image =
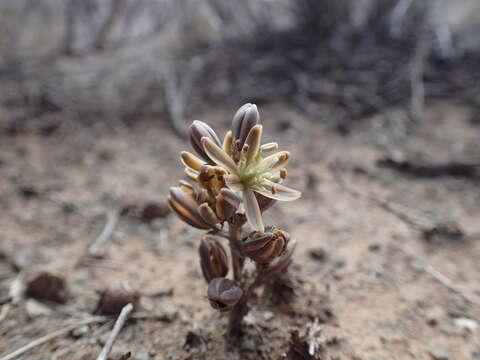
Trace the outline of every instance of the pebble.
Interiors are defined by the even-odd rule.
[[[454,320],[454,324],[459,327],[462,328],[466,329],[472,332],[474,332],[478,329],[479,325],[476,321],[468,318],[462,318],[457,318]]]
[[[429,348],[429,352],[433,359],[436,360],[450,360],[451,358],[450,354],[449,354],[441,344],[431,344]]]
[[[33,318],[36,317],[42,316],[46,316],[50,315],[54,311],[47,306],[35,300],[31,299],[30,299],[26,301],[26,310],[29,316]]]

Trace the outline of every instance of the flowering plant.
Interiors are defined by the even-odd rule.
[[[234,114],[231,129],[225,136],[222,143],[213,130],[206,124],[200,121],[194,121],[189,129],[190,142],[197,155],[187,151],[181,152],[181,160],[185,167],[185,173],[189,181],[180,180],[179,186],[170,188],[168,202],[172,210],[184,221],[194,227],[207,231],[200,244],[199,251],[202,273],[208,284],[207,296],[212,307],[222,312],[230,311],[229,335],[232,340],[241,336],[241,320],[248,311],[247,302],[254,289],[287,269],[290,264],[295,245],[287,233],[273,226],[265,227],[262,213],[278,201],[293,201],[300,197],[301,193],[282,184],[287,176],[286,166],[290,158],[289,152],[285,151],[276,152],[278,143],[261,144],[263,127],[259,123],[259,115],[256,105],[247,103]],[[229,262],[227,252],[219,239],[228,238],[233,275],[233,280],[225,278],[229,271]],[[256,266],[254,276],[247,276],[244,266],[246,258],[252,259]]]

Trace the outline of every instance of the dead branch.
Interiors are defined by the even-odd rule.
[[[97,359],[98,360],[106,360],[108,355],[111,351],[115,341],[123,327],[125,323],[133,309],[133,305],[130,303],[125,305],[120,314],[109,337]]]
[[[94,44],[94,49],[101,50],[105,49],[108,38],[113,29],[114,26],[124,11],[128,3],[127,0],[111,0],[111,5],[110,10],[107,17],[101,27],[96,37]]]
[[[192,84],[193,70],[191,65],[181,79],[178,73],[179,69],[171,64],[166,64],[162,69],[159,77],[164,89],[165,104],[168,114],[168,119],[174,131],[181,137],[185,137],[187,133],[187,128],[185,120],[185,107],[188,101],[188,97]]]
[[[120,215],[119,211],[115,209],[116,210],[112,210],[108,217],[107,221],[102,231],[92,244],[88,248],[88,255],[96,255],[100,247],[110,239],[114,232],[119,220]]]
[[[434,178],[448,176],[471,178],[475,178],[480,176],[480,163],[469,163],[452,161],[444,163],[435,163],[423,162],[411,159],[398,159],[391,156],[387,156],[377,161],[377,165],[406,173],[417,177],[428,178]]]
[[[34,348],[52,340],[57,337],[64,335],[77,328],[83,326],[107,321],[110,319],[107,317],[94,317],[79,321],[73,324],[68,325],[61,329],[48,334],[33,341],[25,345],[9,354],[4,356],[0,358],[0,360],[11,360],[17,357]]]

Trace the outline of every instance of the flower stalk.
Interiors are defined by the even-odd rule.
[[[237,344],[242,334],[242,320],[249,310],[248,303],[256,288],[263,285],[280,274],[285,272],[291,263],[295,246],[287,233],[273,226],[265,226],[262,214],[273,205],[280,201],[293,201],[301,196],[300,192],[282,184],[287,176],[286,166],[290,159],[290,153],[286,151],[278,151],[278,144],[274,142],[262,144],[263,129],[257,107],[253,104],[245,104],[234,115],[231,128],[221,141],[212,128],[200,121],[194,121],[189,129],[190,142],[197,155],[186,151],[182,152],[180,158],[185,168],[186,180],[181,180],[179,186],[171,188],[167,199],[172,210],[182,220],[191,226],[207,232],[200,243],[199,250],[200,263],[203,276],[208,284],[207,297],[212,307],[221,312],[229,312],[228,338],[231,344]],[[227,238],[230,250],[230,260],[221,242],[221,238]],[[255,264],[254,270],[247,267],[248,261]],[[232,280],[227,278],[231,266],[232,272]]]

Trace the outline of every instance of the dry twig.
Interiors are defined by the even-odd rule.
[[[129,316],[133,309],[133,305],[130,303],[123,308],[118,318],[110,335],[101,352],[97,358],[97,360],[106,360],[108,356],[112,349],[114,343]]]
[[[118,223],[120,215],[118,210],[113,210],[110,214],[106,223],[101,233],[89,247],[88,252],[89,255],[96,255],[100,247],[109,240],[113,233]]]
[[[83,326],[95,323],[105,322],[110,319],[107,317],[91,317],[93,318],[86,319],[67,326],[61,329],[48,334],[35,340],[16,350],[11,353],[0,358],[0,360],[12,360],[28,351],[33,348],[41,345],[57,337],[64,335],[77,328]]]

